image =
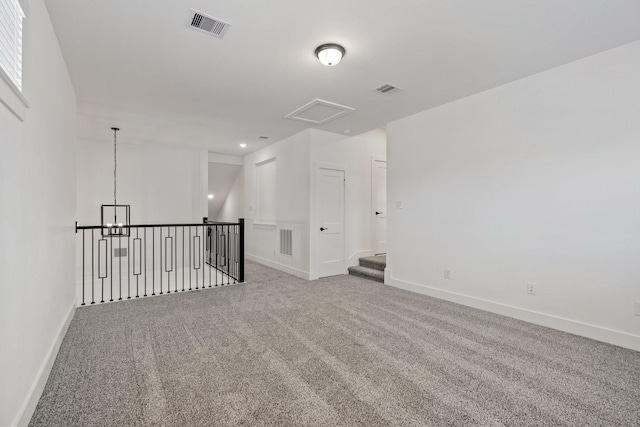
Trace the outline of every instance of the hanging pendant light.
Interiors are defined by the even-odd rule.
[[[120,129],[116,127],[112,127],[111,129],[114,133],[114,165],[113,180],[114,184],[113,189],[113,205],[102,205],[101,210],[101,224],[106,228],[106,232],[103,228],[103,236],[129,236],[129,228],[124,228],[123,225],[130,225],[130,205],[117,205],[117,133]],[[111,207],[113,210],[113,223],[109,222],[105,222],[105,218],[111,218],[109,211]],[[120,219],[118,216],[118,212],[119,208],[121,212]]]

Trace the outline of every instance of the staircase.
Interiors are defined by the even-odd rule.
[[[384,270],[386,266],[386,255],[377,256],[363,257],[359,259],[359,265],[350,267],[348,268],[349,274],[367,279],[384,283]]]

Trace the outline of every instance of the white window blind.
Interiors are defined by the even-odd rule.
[[[25,16],[24,12],[19,0],[0,0],[0,66],[4,72],[18,89],[22,91],[22,27]]]

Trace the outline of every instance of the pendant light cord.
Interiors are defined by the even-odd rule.
[[[117,133],[120,129],[115,127],[111,128],[114,132],[114,225],[118,225],[117,218]]]

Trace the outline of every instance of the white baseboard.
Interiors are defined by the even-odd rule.
[[[389,268],[385,268],[385,284],[391,286],[475,308],[525,321],[531,323],[551,328],[634,350],[640,351],[640,336],[578,321],[496,302],[427,286],[393,278],[393,271]]]
[[[69,309],[43,362],[41,365],[36,377],[18,414],[14,421],[13,425],[18,426],[27,426],[31,419],[45,386],[62,342],[75,313],[76,307],[75,302]]]
[[[306,280],[313,280],[313,276],[308,272],[303,271],[280,263],[250,254],[246,254],[245,257],[250,260],[257,262],[264,265],[287,273]]]

